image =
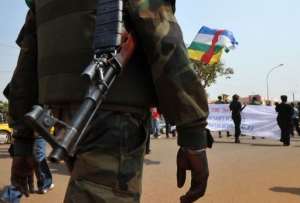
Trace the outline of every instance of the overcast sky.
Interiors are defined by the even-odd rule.
[[[219,79],[216,84],[207,89],[211,99],[222,93],[226,93],[231,95],[235,93],[245,96],[251,94],[260,94],[266,97],[266,75],[271,68],[279,64],[284,63],[283,67],[276,70],[270,75],[270,97],[276,99],[282,94],[286,94],[291,97],[294,91],[296,99],[300,99],[300,44],[299,40],[300,32],[299,24],[300,18],[300,0],[255,0],[249,1],[227,0],[210,1],[198,0],[177,0],[177,9],[176,16],[182,28],[186,44],[190,43],[201,26],[205,25],[214,28],[227,29],[233,32],[236,38],[239,42],[239,46],[228,54],[224,54],[222,59],[226,66],[234,68],[235,72],[234,76],[229,80]],[[10,80],[16,61],[18,54],[18,50],[14,42],[19,30],[23,23],[27,8],[25,4],[22,0],[1,0],[0,5],[0,89],[1,93],[6,83]],[[2,93],[0,99],[3,99]]]

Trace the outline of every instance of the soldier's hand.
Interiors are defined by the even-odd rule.
[[[30,189],[34,186],[32,185],[33,179],[34,170],[36,165],[36,163],[33,157],[27,156],[21,157],[17,156],[19,157],[13,157],[13,160],[11,170],[11,184],[14,186],[22,193],[26,196],[29,196]]]
[[[205,150],[194,150],[187,148],[181,147],[177,154],[177,185],[179,188],[183,187],[186,179],[186,171],[189,170],[191,171],[191,185],[189,191],[185,195],[180,198],[181,203],[190,203],[195,201],[204,195],[206,190],[209,173],[207,158]]]

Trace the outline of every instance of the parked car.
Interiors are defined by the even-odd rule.
[[[12,130],[8,125],[7,123],[0,123],[0,144],[9,144],[11,141]]]

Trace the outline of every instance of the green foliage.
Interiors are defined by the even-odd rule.
[[[8,103],[6,102],[0,101],[0,123],[7,121],[8,115],[7,117],[8,113]]]
[[[6,102],[0,101],[0,112],[7,113],[8,111],[8,103]]]
[[[215,80],[219,77],[223,77],[223,75],[226,79],[230,79],[234,72],[233,68],[227,67],[229,68],[225,68],[224,64],[220,63],[212,65],[205,65],[200,62],[196,61],[193,61],[195,65],[196,73],[197,71],[198,75],[202,81],[202,83],[204,87],[205,88],[209,87],[217,81]]]

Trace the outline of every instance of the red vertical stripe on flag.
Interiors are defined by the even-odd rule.
[[[216,31],[216,32],[212,40],[212,44],[208,51],[202,56],[201,61],[205,64],[209,64],[210,61],[214,54],[214,52],[216,45],[219,40],[220,35],[225,31],[223,30],[220,30]]]

